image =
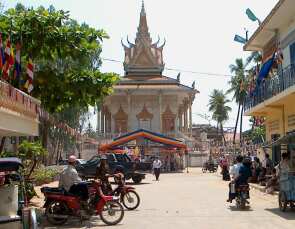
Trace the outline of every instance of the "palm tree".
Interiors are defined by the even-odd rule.
[[[224,141],[224,142],[226,146],[226,142],[224,134],[223,127],[224,122],[228,120],[229,119],[229,115],[227,114],[231,111],[231,107],[230,107],[226,105],[226,104],[231,101],[226,98],[226,94],[221,90],[214,89],[211,95],[210,96],[209,105],[208,103],[209,109],[209,111],[212,112],[212,119],[216,121],[217,123],[217,129],[220,128]]]
[[[252,52],[251,52],[250,56],[248,56],[246,60],[246,64],[244,65],[248,66],[250,63],[254,63],[257,64],[261,62],[262,60],[262,56],[260,52],[256,51]]]
[[[245,68],[246,66],[241,58],[239,58],[235,60],[235,64],[230,65],[230,71],[235,74],[234,75],[229,82],[230,86],[230,89],[226,92],[229,93],[233,93],[233,99],[238,105],[238,111],[235,126],[234,132],[233,143],[235,144],[236,135],[237,131],[237,127],[239,119],[240,117],[240,133],[242,133],[242,121],[244,106],[244,101],[247,94],[247,81],[245,73]],[[240,144],[242,141],[242,136],[240,139]]]

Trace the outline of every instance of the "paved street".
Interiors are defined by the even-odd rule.
[[[295,212],[282,213],[278,210],[278,206],[276,196],[265,195],[259,191],[251,190],[251,209],[243,211],[237,210],[234,205],[225,203],[227,188],[227,184],[220,179],[216,174],[202,174],[200,170],[196,169],[191,169],[190,173],[167,174],[161,175],[159,182],[154,181],[153,177],[149,175],[144,184],[135,186],[140,195],[142,201],[138,210],[134,211],[126,211],[124,219],[120,225],[107,228],[136,229],[189,229],[193,228],[210,229],[222,228],[231,229],[244,229],[248,228],[255,229],[275,228],[286,229],[295,228]],[[59,228],[99,228],[103,223],[97,218],[93,218],[91,222],[86,222],[81,225],[79,222],[71,222],[67,225]],[[44,228],[55,228],[47,226]]]

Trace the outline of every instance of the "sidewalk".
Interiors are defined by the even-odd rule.
[[[30,205],[37,208],[42,208],[44,204],[44,196],[42,192],[41,193],[41,188],[45,186],[48,187],[58,187],[58,181],[55,181],[53,182],[39,186],[35,186],[34,188],[38,196],[33,197],[31,201],[30,200]]]
[[[253,183],[249,183],[250,188],[257,190],[263,193],[267,194],[266,192],[265,191],[265,186],[262,186],[258,184]],[[279,192],[277,191],[275,191],[271,194],[269,194],[268,195],[278,196]],[[222,177],[219,170],[218,170],[216,174],[218,177]]]
[[[253,183],[249,183],[250,187],[254,189],[258,190],[264,193],[265,193],[265,186],[262,186],[258,184]],[[272,192],[274,193],[268,194],[271,195],[278,196],[279,192],[277,191]]]

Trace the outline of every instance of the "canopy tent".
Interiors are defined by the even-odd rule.
[[[185,150],[187,149],[187,146],[182,142],[176,139],[165,136],[161,134],[142,129],[139,129],[139,130],[132,132],[114,139],[112,143],[101,145],[98,149],[98,151],[105,151],[115,149],[115,148],[123,145],[129,142],[137,139],[142,138],[165,145],[169,147]]]

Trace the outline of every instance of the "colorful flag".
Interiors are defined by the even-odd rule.
[[[21,48],[21,44],[18,42],[16,45],[15,63],[14,78],[17,82],[19,82],[21,71],[21,57],[20,52]]]
[[[278,64],[282,64],[284,59],[282,50],[279,48],[277,51],[276,55],[276,59]]]
[[[271,58],[264,62],[260,70],[257,80],[257,81],[258,86],[262,80],[267,77],[273,65],[275,57],[275,53],[274,53]]]
[[[5,53],[4,51],[5,56],[5,60],[8,60],[10,56],[11,48],[11,46],[10,37],[8,37],[6,42]]]
[[[4,56],[5,56],[5,60],[6,60],[2,70],[2,75],[5,80],[8,80],[9,78],[9,76],[10,70],[14,63],[14,55],[13,50],[11,46],[10,39],[10,37],[8,37],[6,44]]]
[[[1,71],[3,67],[5,62],[5,57],[3,48],[2,35],[0,32],[0,69]]]
[[[29,93],[31,93],[34,87],[33,85],[34,71],[33,73],[34,69],[33,63],[31,58],[30,57],[27,65],[27,69],[26,71],[28,78],[26,82],[24,87],[26,88]]]

